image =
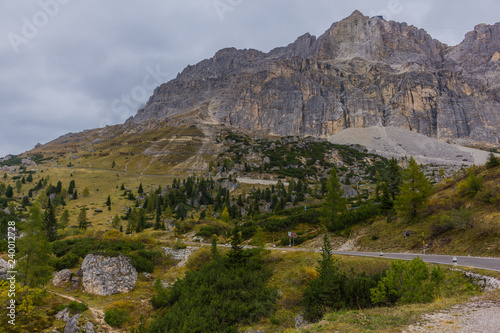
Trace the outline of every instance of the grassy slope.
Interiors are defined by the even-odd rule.
[[[425,242],[427,253],[487,256],[500,256],[500,167],[488,170],[483,170],[480,174],[484,181],[482,190],[472,197],[465,197],[459,194],[458,184],[463,180],[463,176],[438,185],[435,193],[431,198],[427,207],[418,220],[409,222],[401,218],[394,222],[388,224],[384,218],[377,219],[370,225],[360,225],[353,229],[357,239],[357,245],[364,250],[395,252],[407,251],[412,252],[421,252]],[[439,234],[435,230],[436,226],[441,225],[443,216],[450,215],[451,211],[462,208],[471,213],[470,226],[463,228],[456,227]],[[484,198],[486,192],[494,195],[488,203]],[[408,230],[412,231],[412,236],[405,238],[403,233]]]

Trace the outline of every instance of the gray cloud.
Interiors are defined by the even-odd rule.
[[[143,1],[139,2],[83,0],[40,0],[36,1],[4,1],[0,3],[0,117],[0,156],[26,151],[39,142],[44,143],[66,133],[121,122],[135,113],[137,107],[146,101],[156,85],[160,84],[151,72],[160,72],[163,82],[173,78],[185,67],[210,57],[218,50],[225,47],[252,48],[264,51],[293,42],[297,37],[307,32],[320,36],[334,22],[342,19],[358,8],[366,15],[380,14],[397,21],[404,21],[427,30],[433,37],[451,45],[458,44],[466,33],[479,23],[494,23],[500,6],[496,0],[471,1],[395,0],[374,1],[370,0],[350,1],[348,5],[340,1],[324,0],[237,0]]]

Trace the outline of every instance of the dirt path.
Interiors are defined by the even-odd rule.
[[[435,332],[446,333],[476,333],[480,332],[484,333],[500,331],[500,294],[498,292],[490,294],[487,294],[473,299],[467,303],[455,306],[449,310],[441,311],[424,315],[421,321],[408,327],[404,332],[427,332],[431,333]]]
[[[105,315],[103,311],[89,306],[89,309],[93,315],[100,328],[104,329],[109,333],[120,333],[120,331],[115,330],[104,321],[104,317]],[[70,296],[54,292],[49,290],[49,292],[56,295],[69,300],[74,301],[81,303],[81,301]]]

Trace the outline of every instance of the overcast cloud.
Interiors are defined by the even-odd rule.
[[[450,45],[458,44],[466,33],[480,23],[492,24],[499,21],[500,5],[499,0],[362,0],[349,2],[334,0],[149,0],[138,1],[110,0],[3,0],[0,4],[0,157],[10,153],[17,154],[30,149],[39,142],[45,143],[63,134],[123,122],[135,113],[140,104],[146,102],[156,86],[173,78],[186,66],[213,56],[216,51],[225,47],[252,48],[267,52],[275,47],[287,45],[306,32],[319,36],[335,22],[349,16],[356,8],[366,15],[384,15],[386,19],[405,22],[424,29],[437,39]]]

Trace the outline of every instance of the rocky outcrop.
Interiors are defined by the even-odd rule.
[[[450,47],[434,39],[423,30],[403,23],[388,21],[378,17],[367,17],[356,11],[349,17],[334,24],[319,39],[306,33],[291,44],[265,53],[255,50],[224,49],[216,53],[214,57],[187,68],[173,80],[158,87],[147,103],[130,122],[138,124],[185,117],[200,123],[213,123],[284,136],[290,135],[328,137],[345,128],[363,128],[373,126],[394,126],[414,131],[440,140],[500,143],[500,74],[500,23],[493,25],[479,24],[458,46]]]
[[[500,289],[500,280],[497,279],[489,276],[486,276],[471,272],[458,269],[454,269],[463,273],[466,277],[470,278],[473,284],[481,287],[482,291],[492,291],[498,289]]]
[[[188,247],[180,249],[169,248],[165,247],[161,248],[164,250],[165,255],[171,255],[172,259],[180,261],[177,265],[177,267],[181,267],[185,265],[189,256],[197,250],[200,248],[196,247],[189,247],[188,245]]]
[[[70,270],[69,269],[65,269],[53,274],[54,275],[52,283],[52,284],[57,287],[63,287],[72,280],[72,274]]]
[[[117,257],[107,257],[100,255],[89,254],[85,257],[81,268],[83,273],[82,282],[85,291],[91,294],[104,296],[113,294],[130,292],[134,288],[138,275],[136,269],[132,266],[130,258],[121,255]]]

